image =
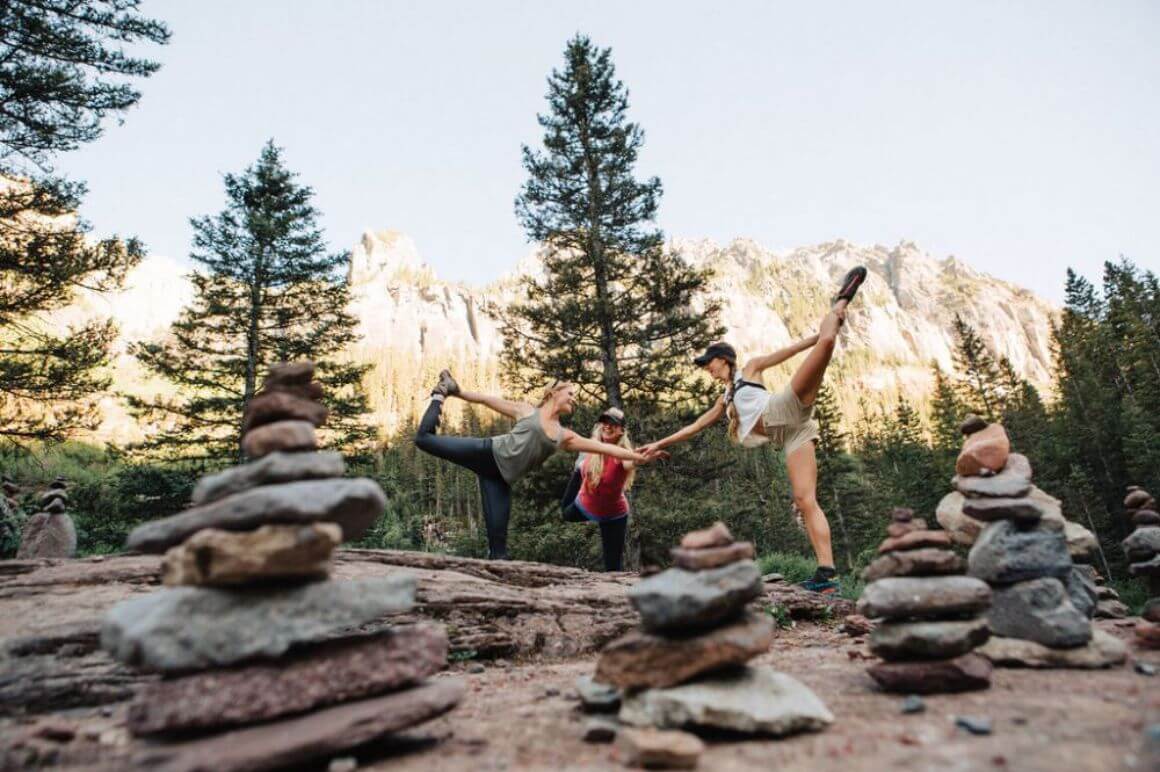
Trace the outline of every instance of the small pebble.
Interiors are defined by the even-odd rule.
[[[976,735],[989,735],[992,731],[992,723],[990,719],[985,717],[955,716],[955,725],[966,730],[970,733]]]
[[[1153,664],[1137,661],[1134,664],[1134,668],[1137,673],[1147,676],[1154,676],[1158,670]]]
[[[467,672],[471,674],[477,674],[485,672],[485,668],[482,664],[478,663],[473,663],[468,667]]]
[[[546,697],[555,697],[560,695],[560,689],[553,687],[549,687],[545,689],[544,693]]]
[[[611,743],[615,738],[619,728],[618,723],[612,720],[599,718],[595,718],[585,722],[585,729],[583,738],[586,742],[595,743]]]
[[[926,708],[924,701],[917,695],[909,695],[904,699],[901,710],[905,714],[911,714],[924,712]]]
[[[358,767],[357,759],[353,757],[347,756],[332,759],[327,768],[327,772],[354,772]]]

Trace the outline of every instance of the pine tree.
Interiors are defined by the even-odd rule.
[[[960,427],[966,412],[950,378],[944,373],[937,363],[932,363],[932,370],[935,381],[935,386],[931,401],[932,434],[935,448],[945,453],[957,453],[962,441]]]
[[[548,80],[548,112],[537,117],[544,131],[542,152],[523,146],[523,164],[529,176],[516,200],[516,213],[529,239],[542,245],[543,276],[522,279],[526,300],[512,304],[502,313],[506,360],[516,385],[527,386],[558,378],[572,381],[588,396],[621,407],[628,399],[650,405],[675,391],[689,371],[690,352],[722,333],[715,323],[719,305],[707,299],[700,314],[692,306],[705,288],[708,273],[693,269],[677,255],[664,251],[662,232],[653,225],[661,192],[660,179],[636,180],[633,170],[645,135],[639,126],[627,120],[628,90],[615,76],[610,49],[600,49],[580,34],[567,43],[563,70],[554,70]]]
[[[369,367],[343,362],[339,353],[356,339],[354,317],[347,312],[349,289],[339,272],[349,259],[346,253],[327,254],[310,188],[295,183],[295,175],[284,167],[280,149],[268,142],[256,163],[240,175],[225,174],[227,207],[217,215],[192,219],[195,246],[190,258],[204,269],[191,275],[195,298],[173,325],[168,339],[160,343],[137,343],[133,351],[147,370],[179,387],[176,397],[154,400],[130,398],[131,405],[143,417],[158,421],[163,430],[142,446],[148,451],[166,451],[184,457],[224,458],[238,455],[242,412],[259,387],[266,368],[280,361],[315,359],[331,413],[329,429],[336,443],[348,446],[368,438],[372,431],[359,420],[367,409],[360,379]]]
[[[953,323],[957,340],[954,356],[956,367],[963,377],[960,383],[960,398],[967,408],[989,421],[998,420],[1001,407],[1001,401],[997,383],[999,376],[998,366],[980,336],[960,315],[956,314]]]
[[[127,79],[148,77],[160,66],[149,60],[127,56],[121,46],[145,42],[164,44],[170,35],[162,23],[140,16],[134,0],[91,0],[85,4],[66,0],[7,0],[0,5],[0,274],[0,437],[7,441],[64,439],[77,429],[93,427],[97,419],[96,398],[110,383],[101,372],[116,330],[108,321],[91,321],[62,332],[54,328],[48,315],[73,302],[77,289],[101,292],[116,289],[144,254],[136,239],[89,240],[90,226],[77,215],[85,190],[82,184],[50,177],[52,156],[98,138],[104,118],[126,112],[141,96]]]

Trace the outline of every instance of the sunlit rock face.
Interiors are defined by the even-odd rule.
[[[932,362],[951,371],[954,345],[953,319],[956,313],[977,329],[996,356],[1006,356],[1019,374],[1043,388],[1050,382],[1050,329],[1057,310],[1031,292],[973,270],[957,258],[935,258],[908,241],[892,247],[860,246],[838,241],[776,253],[744,238],[722,245],[708,240],[676,239],[669,246],[694,265],[712,269],[709,294],[721,300],[726,336],[743,357],[772,350],[813,333],[842,277],[853,265],[866,265],[870,274],[853,305],[829,374],[843,409],[856,411],[861,400],[871,407],[893,404],[900,394],[921,404],[933,387]],[[503,306],[516,296],[518,276],[540,270],[535,250],[517,262],[512,272],[482,289],[440,280],[421,258],[413,240],[398,231],[366,231],[352,248],[347,277],[362,340],[346,355],[374,366],[366,380],[374,417],[386,438],[406,429],[421,410],[438,370],[448,366],[468,389],[498,390],[502,338],[491,308]],[[190,297],[187,268],[168,258],[149,257],[131,275],[124,291],[107,297],[83,296],[75,307],[61,312],[61,321],[74,321],[89,315],[113,316],[122,326],[114,364],[116,385],[133,390],[163,389],[164,385],[150,382],[125,352],[128,341],[159,338]],[[149,428],[137,426],[112,398],[105,401],[106,421],[95,439],[119,441],[138,438]],[[801,357],[766,374],[770,387],[781,386]],[[456,420],[458,403],[451,402],[448,418]]]

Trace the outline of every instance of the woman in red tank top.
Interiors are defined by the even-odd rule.
[[[575,522],[596,522],[600,528],[604,566],[606,571],[623,571],[623,550],[630,506],[624,491],[631,487],[635,471],[635,463],[602,454],[584,454],[578,461],[561,503],[564,519]],[[592,435],[592,439],[631,449],[623,412],[616,408],[609,408],[599,418]]]

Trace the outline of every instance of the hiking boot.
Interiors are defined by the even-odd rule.
[[[801,583],[800,586],[807,590],[821,594],[837,594],[840,589],[840,583],[835,569],[831,567],[827,567],[819,566],[816,570],[814,576],[810,579]]]
[[[452,376],[449,370],[445,369],[440,372],[438,381],[436,385],[432,390],[431,395],[451,396],[458,395],[460,391],[459,386]]]
[[[849,271],[843,278],[839,292],[833,300],[834,304],[841,300],[852,301],[858,290],[867,277],[867,269],[863,266],[857,266]]]

